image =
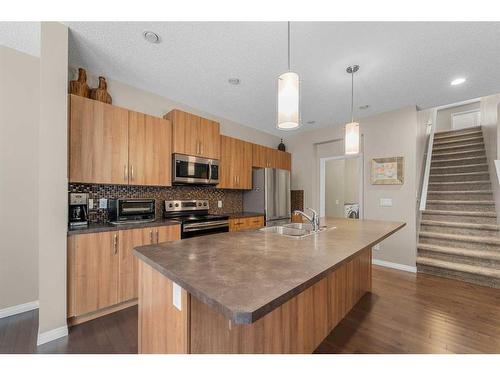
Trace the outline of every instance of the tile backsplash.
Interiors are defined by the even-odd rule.
[[[88,193],[90,199],[94,199],[94,209],[89,210],[89,220],[92,222],[102,222],[107,220],[107,211],[103,209],[97,209],[99,199],[104,198],[108,199],[115,198],[152,198],[156,199],[156,218],[162,217],[164,208],[163,203],[164,200],[170,200],[209,199],[210,213],[216,214],[229,213],[235,213],[243,211],[243,199],[241,190],[236,190],[218,189],[214,187],[193,185],[189,186],[161,187],[142,186],[116,185],[84,184],[69,184],[69,192]],[[220,199],[223,203],[223,207],[218,209],[218,202]]]

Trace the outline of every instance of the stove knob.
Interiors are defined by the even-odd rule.
[[[169,208],[172,208],[173,206],[173,204],[171,202],[169,205]]]
[[[175,203],[175,207],[179,207],[179,204],[177,203]]]
[[[201,207],[202,203],[200,202],[198,202],[198,206]]]
[[[207,202],[205,202],[204,201],[203,206],[207,206]]]

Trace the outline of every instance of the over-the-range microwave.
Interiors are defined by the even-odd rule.
[[[180,154],[172,154],[172,183],[177,185],[182,184],[190,184],[215,185],[219,183],[219,161],[215,159],[210,159]]]

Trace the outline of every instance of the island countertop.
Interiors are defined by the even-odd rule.
[[[322,224],[330,227],[323,232],[300,239],[286,237],[275,233],[263,232],[258,230],[224,233],[145,246],[135,248],[134,253],[137,257],[183,288],[192,295],[233,321],[237,324],[245,324],[252,323],[295,296],[324,277],[330,272],[351,259],[364,249],[373,246],[403,227],[406,223],[368,220],[340,219],[327,218],[322,220]]]

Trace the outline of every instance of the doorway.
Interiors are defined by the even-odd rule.
[[[358,219],[363,218],[363,157],[361,153],[357,155],[345,155],[320,159],[320,216],[324,216],[340,218],[349,218]]]

